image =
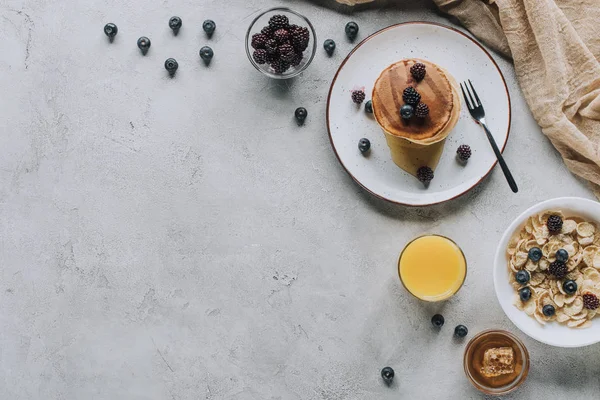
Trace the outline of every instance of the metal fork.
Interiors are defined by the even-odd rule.
[[[483,127],[494,152],[511,189],[514,193],[518,193],[518,187],[492,135],[485,122],[485,112],[482,104],[470,80],[468,79],[469,87],[465,81],[463,89],[463,83],[460,84],[463,95],[469,111],[474,120]]]

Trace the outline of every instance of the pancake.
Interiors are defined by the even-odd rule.
[[[374,86],[372,96],[374,115],[383,130],[392,135],[405,138],[417,142],[434,138],[445,129],[452,119],[455,106],[453,91],[453,78],[440,67],[426,60],[412,59],[405,59],[391,65],[381,73]],[[409,86],[415,87],[421,96],[421,101],[429,106],[429,116],[422,121],[412,119],[408,122],[400,117],[399,109],[404,103],[402,99],[402,91]],[[410,74],[410,67],[417,62],[425,64],[427,73],[423,81],[417,82]]]

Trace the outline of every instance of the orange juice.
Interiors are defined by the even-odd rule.
[[[398,269],[401,281],[409,292],[419,299],[427,301],[438,301],[447,299],[456,293],[463,284],[466,274],[466,260],[460,248],[450,239],[436,235],[429,235],[416,238],[406,246],[400,257]]]

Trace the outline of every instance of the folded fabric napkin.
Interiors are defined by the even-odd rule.
[[[600,199],[600,0],[433,0],[442,11],[454,16],[471,32],[490,47],[507,57],[512,57],[517,77],[526,100],[537,122],[562,156],[568,168],[575,174],[588,181],[595,195]],[[339,3],[351,6],[364,3],[389,4],[390,0],[320,0],[324,3]]]

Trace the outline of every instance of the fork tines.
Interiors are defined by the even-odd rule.
[[[468,86],[466,81],[463,88],[463,83],[459,83],[464,96],[467,106],[470,110],[478,107],[482,107],[480,100],[469,78],[468,82]],[[468,92],[468,97],[466,96]],[[472,96],[471,91],[473,94]],[[466,92],[465,90],[466,87]]]

